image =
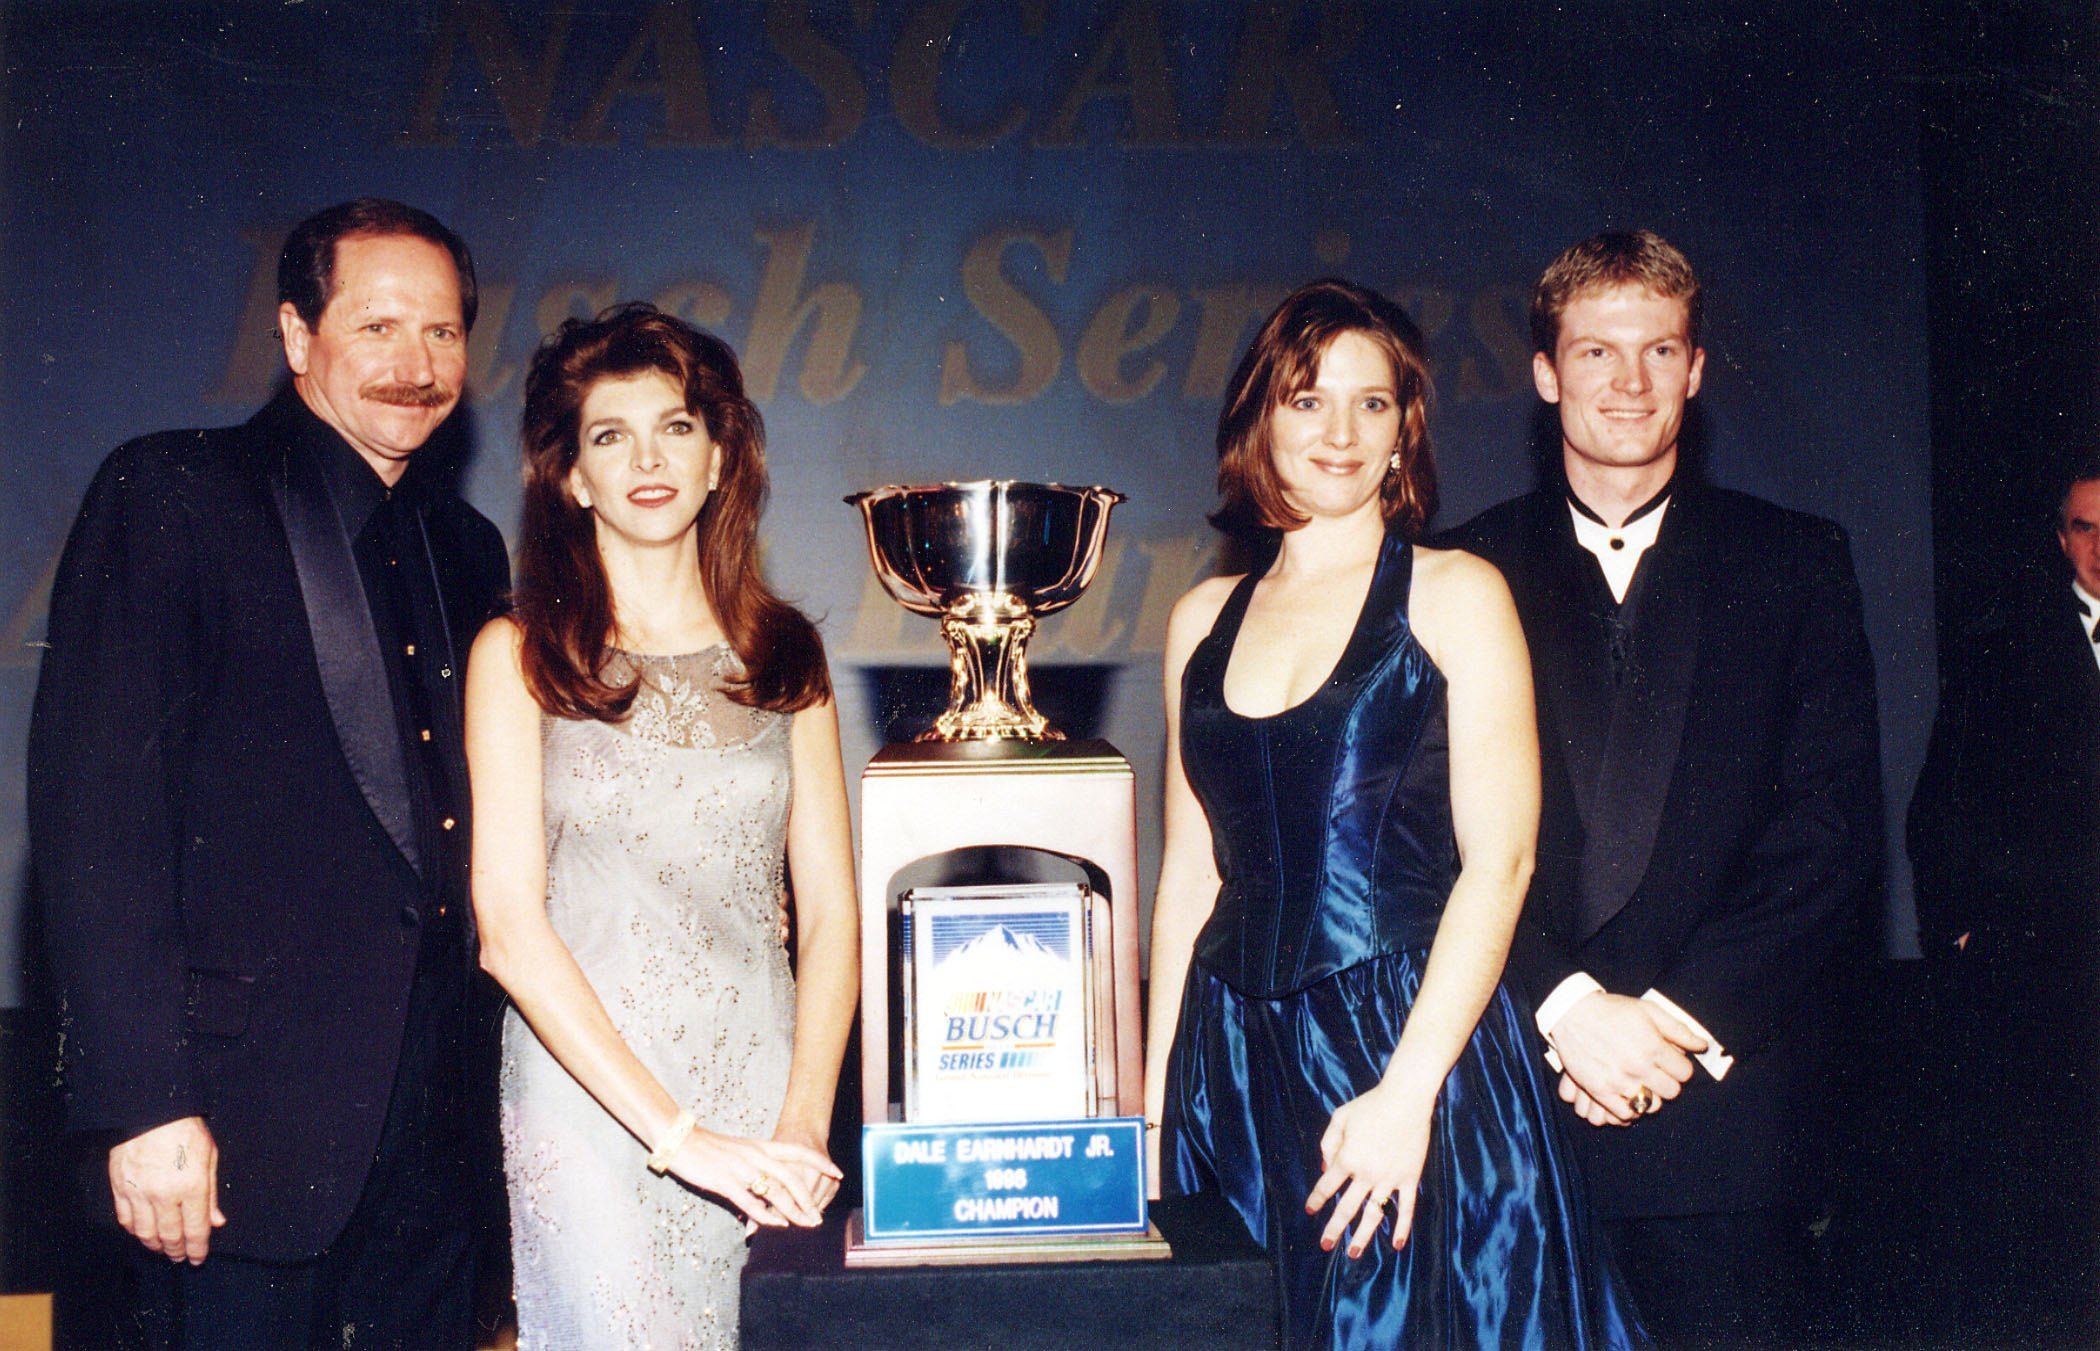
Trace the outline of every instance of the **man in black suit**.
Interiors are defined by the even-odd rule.
[[[471,1346],[475,1163],[488,1093],[468,1072],[473,939],[466,887],[467,796],[459,693],[468,646],[508,582],[502,538],[490,523],[410,462],[460,398],[476,285],[466,246],[432,216],[397,203],[367,198],[322,211],[293,230],[279,262],[280,327],[290,384],[243,427],[145,436],[114,451],[91,485],[57,572],[30,742],[31,831],[59,1012],[70,1125],[105,1142],[114,1218],[136,1238],[142,1325],[155,1340],[195,1346]]]
[[[1507,577],[1532,649],[1545,789],[1538,867],[1510,964],[1538,1007],[1543,1053],[1557,1071],[1592,1196],[1650,1327],[1667,1343],[1785,1339],[1806,1259],[1799,1213],[1805,1149],[1822,1093],[1815,1052],[1820,997],[1880,878],[1881,828],[1874,684],[1857,586],[1843,533],[1834,524],[1698,482],[1680,466],[1679,431],[1703,375],[1699,283],[1680,252],[1650,232],[1608,232],[1569,249],[1545,272],[1532,301],[1535,385],[1558,413],[1564,480],[1491,509],[1460,529],[1452,541],[1493,561]]]
[[[1934,1022],[1922,1051],[1935,1089],[1925,1115],[1941,1136],[1928,1209],[1946,1246],[1950,1328],[1981,1337],[2021,1328],[2043,1339],[2090,1345],[2100,1336],[2100,1284],[2095,1261],[2095,1138],[2100,1107],[2100,720],[2100,459],[2078,465],[2057,501],[2056,539],[2071,572],[2004,615],[1979,622],[1953,655],[1924,768],[1911,803],[1907,833]]]

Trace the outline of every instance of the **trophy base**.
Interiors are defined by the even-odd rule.
[[[849,1268],[986,1265],[1018,1262],[1043,1263],[1094,1261],[1167,1260],[1173,1256],[1173,1249],[1154,1223],[1142,1234],[985,1239],[943,1242],[906,1240],[870,1241],[864,1237],[863,1212],[857,1209],[850,1213],[845,1230],[844,1265]]]
[[[886,745],[872,757],[864,774],[869,778],[934,774],[1012,774],[1093,772],[1129,777],[1129,762],[1108,742],[1101,739],[1069,740],[1055,734],[1042,740],[998,739],[947,740],[930,737]],[[1003,817],[996,815],[985,822],[985,842],[997,842],[1001,835],[995,824]]]

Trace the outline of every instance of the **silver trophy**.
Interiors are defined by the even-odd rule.
[[[844,500],[862,510],[875,571],[890,595],[914,613],[938,617],[952,657],[949,706],[919,741],[1063,740],[1032,704],[1024,651],[1037,619],[1073,604],[1093,578],[1099,564],[1109,512],[1124,495],[1105,488],[993,480],[920,486],[889,486],[855,494]]]

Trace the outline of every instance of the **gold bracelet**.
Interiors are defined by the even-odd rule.
[[[688,1111],[681,1108],[662,1140],[648,1156],[647,1167],[651,1172],[660,1176],[667,1172],[672,1160],[695,1128],[696,1123]]]

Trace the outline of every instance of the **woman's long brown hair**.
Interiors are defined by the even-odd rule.
[[[522,665],[527,687],[542,709],[558,717],[615,720],[625,715],[639,682],[610,683],[603,676],[614,638],[615,614],[591,512],[577,504],[568,480],[580,450],[580,412],[587,394],[600,381],[660,371],[685,391],[685,408],[701,418],[720,451],[720,478],[698,517],[698,552],[704,592],[744,670],[729,696],[745,705],[787,713],[814,704],[831,694],[820,638],[812,622],[766,587],[758,562],[757,526],[768,491],[762,417],[747,395],[734,353],[725,343],[639,301],[609,309],[593,320],[569,319],[537,351],[527,377],[522,435],[524,467],[523,522],[514,615],[523,630]]]

